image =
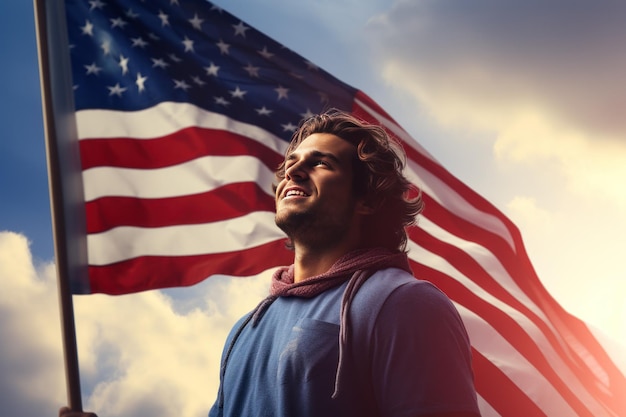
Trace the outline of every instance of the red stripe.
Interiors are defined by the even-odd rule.
[[[279,240],[245,250],[225,253],[174,257],[145,256],[105,266],[89,266],[91,293],[104,293],[114,295],[125,294],[153,289],[193,285],[212,275],[221,274],[239,276],[246,276],[255,275],[278,265],[287,265],[293,263],[293,253],[286,249],[283,240]]]
[[[199,194],[177,197],[158,199],[140,199],[129,197],[105,197],[86,203],[87,233],[99,233],[120,226],[155,227],[188,224],[200,224],[229,219],[257,211],[275,211],[274,199],[260,188],[255,182],[229,184],[209,192]]]
[[[282,155],[254,140],[228,131],[195,127],[189,127],[172,134],[152,139],[139,139],[121,138],[80,140],[80,151],[83,170],[101,166],[111,166],[129,168],[152,169],[175,165],[201,157],[210,155],[219,156],[253,155],[267,165],[270,170],[274,171],[282,160]]]
[[[478,393],[503,417],[538,417],[547,416],[530,397],[526,394],[500,369],[484,356],[477,349],[472,349],[472,363],[475,375],[475,386]]]
[[[418,277],[432,282],[450,298],[476,314],[493,327],[505,339],[530,363],[538,370],[572,408],[581,416],[594,417],[591,412],[569,388],[554,370],[535,342],[516,321],[505,313],[476,295],[459,282],[439,271],[412,261],[412,267]],[[429,241],[429,248],[438,245],[445,245],[450,247],[450,258],[459,257],[470,258],[458,249],[440,242],[438,243]],[[555,350],[562,358],[564,363],[572,365],[566,356],[565,352],[556,345]],[[459,259],[459,264],[474,264],[472,259]],[[469,274],[483,275],[485,271],[473,271]],[[546,334],[548,340],[556,341],[551,335]],[[542,325],[544,332],[548,331],[547,326]]]

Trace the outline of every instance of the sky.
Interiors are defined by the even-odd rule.
[[[520,228],[530,257],[543,284],[566,309],[615,342],[626,347],[626,261],[626,96],[626,5],[617,2],[456,0],[303,0],[296,2],[285,0],[219,0],[217,4],[374,99],[453,174],[498,207]],[[0,403],[6,415],[52,415],[66,402],[40,96],[33,10],[31,1],[10,0],[0,3],[0,127],[0,341]],[[98,295],[74,297],[78,343],[85,408],[106,416],[205,416],[215,397],[221,348],[232,323],[256,304],[267,291],[267,275],[248,279],[212,278],[194,287],[116,297]],[[626,349],[616,352],[621,365],[626,363]]]

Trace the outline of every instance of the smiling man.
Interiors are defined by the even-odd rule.
[[[272,278],[270,294],[252,312],[237,323],[228,337],[223,354],[218,397],[208,416],[479,416],[473,381],[470,346],[463,323],[449,299],[430,283],[417,279],[412,275],[406,253],[406,227],[411,227],[422,208],[421,196],[409,197],[412,185],[402,174],[404,163],[402,149],[378,126],[367,124],[347,114],[335,110],[307,119],[296,132],[276,175],[276,223],[287,235],[294,254],[294,265],[279,269]]]

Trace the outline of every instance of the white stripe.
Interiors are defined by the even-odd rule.
[[[98,167],[89,169],[83,172],[83,180],[85,188],[85,201],[92,201],[98,198],[108,196],[119,196],[143,198],[159,198],[172,197],[195,194],[210,191],[226,184],[245,182],[257,182],[264,191],[273,196],[271,185],[274,179],[274,173],[268,167],[255,157],[249,156],[206,156],[174,166],[156,169],[138,169],[111,167]]]
[[[151,139],[168,135],[183,129],[196,126],[202,128],[224,130],[253,139],[282,155],[287,147],[287,143],[276,136],[257,126],[233,120],[221,114],[210,112],[188,103],[163,102],[151,108],[138,111],[90,110],[81,110],[76,113],[77,126],[79,139],[83,140],[97,138],[126,138]]]
[[[486,399],[479,394],[477,392],[477,401],[479,408],[481,417],[502,417],[490,404]]]
[[[87,235],[89,265],[105,265],[142,256],[179,256],[229,252],[243,250],[261,245],[285,237],[282,231],[274,224],[274,212],[254,212],[243,216],[223,221],[204,224],[172,226],[157,228],[119,227],[97,234]]]
[[[479,210],[470,205],[467,201],[440,179],[412,160],[407,158],[407,168],[404,174],[423,191],[456,215],[484,229],[497,234],[507,241],[515,251],[513,240],[507,228],[497,217]],[[432,156],[397,124],[375,111],[356,98],[355,102],[397,136],[419,153],[441,166],[437,160]]]
[[[432,173],[410,159],[404,172],[407,178],[421,188],[424,193],[427,194],[452,213],[481,228],[497,235],[504,239],[515,253],[517,253],[513,238],[505,224],[497,217],[474,207],[459,194],[442,180]],[[428,208],[426,207],[422,215],[428,217]]]
[[[579,416],[576,412],[547,379],[535,368],[505,339],[491,326],[479,316],[461,305],[456,304],[458,310],[462,317],[475,349],[476,349],[496,366],[548,416]],[[595,417],[601,417],[608,416],[605,410],[585,391],[585,398],[579,398]],[[580,387],[577,381],[566,380],[566,385],[576,394],[576,387]]]
[[[355,99],[356,104],[360,106],[365,111],[377,120],[396,136],[419,153],[436,163],[440,165],[436,159],[401,127],[396,123],[381,114],[377,112],[360,100]]]
[[[411,241],[409,256],[415,261],[441,272],[460,283],[470,291],[514,320],[533,341],[538,347],[557,376],[565,385],[589,407],[603,409],[580,382],[577,377],[554,349],[540,329],[524,314],[489,294],[453,266],[444,258]],[[497,343],[492,333],[498,331],[481,319],[483,325],[488,326],[490,334],[484,335],[468,329],[473,346],[478,347],[474,341],[482,342],[484,337],[488,337],[490,347],[496,347]],[[499,340],[506,344],[507,356],[514,353],[515,358],[523,356],[498,333]],[[552,325],[540,312],[538,315],[542,320],[552,331],[557,340],[562,343],[559,333],[555,333]],[[532,368],[533,375],[542,373],[525,359],[526,364],[519,369]],[[488,351],[493,353],[492,358],[499,357],[501,352],[495,348],[496,354],[493,349]],[[498,276],[496,281],[510,279],[510,277]],[[531,310],[536,310],[536,306],[528,299]],[[514,374],[510,374],[511,379],[518,384]],[[465,323],[467,314],[461,314]],[[500,367],[500,362],[494,361],[495,365]],[[468,307],[462,306],[468,311]],[[558,391],[554,390],[559,397]],[[478,349],[483,353],[483,349]]]

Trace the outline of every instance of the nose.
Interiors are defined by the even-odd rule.
[[[287,180],[300,181],[306,179],[308,174],[305,168],[305,165],[302,160],[298,160],[293,163],[287,168],[285,170],[285,179]]]

